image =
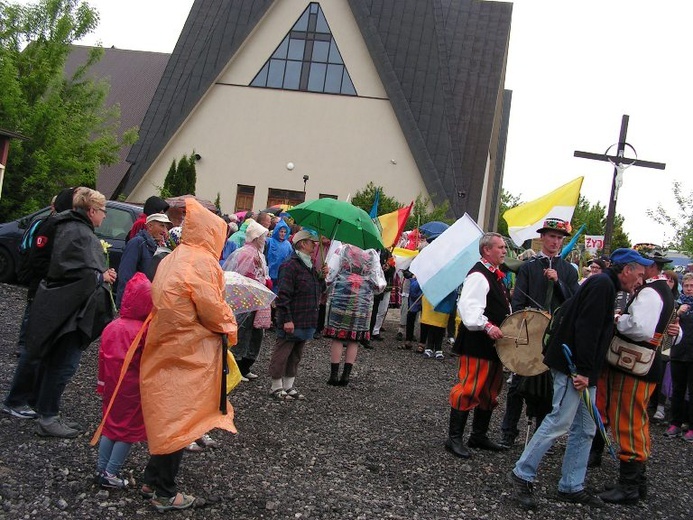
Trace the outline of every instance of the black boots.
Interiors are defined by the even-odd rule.
[[[338,378],[340,363],[331,363],[330,379],[327,382],[328,385],[335,386],[339,385],[339,380]]]
[[[637,503],[641,496],[640,489],[641,483],[646,496],[647,492],[644,473],[644,463],[636,461],[632,461],[628,462],[620,461],[619,474],[619,479],[617,485],[599,495],[606,502],[617,504],[627,504],[631,505]]]
[[[470,453],[464,445],[463,438],[464,431],[469,413],[468,411],[462,411],[451,408],[449,424],[449,435],[445,445],[446,449],[456,456],[465,459],[470,458]]]
[[[339,385],[342,386],[347,386],[349,382],[349,378],[353,365],[352,363],[345,363],[344,366],[341,378],[340,377]]]
[[[347,386],[349,382],[350,375],[353,365],[352,363],[345,363],[341,378],[339,378],[339,371],[340,363],[331,363],[331,368],[330,377],[326,384],[336,386]]]
[[[508,448],[500,445],[489,439],[487,435],[492,412],[491,410],[482,410],[477,407],[474,410],[474,414],[472,426],[472,432],[467,443],[470,448],[475,448],[493,451],[502,451]]]

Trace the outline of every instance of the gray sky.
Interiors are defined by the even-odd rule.
[[[566,1],[562,0],[519,0],[514,3],[506,86],[513,94],[505,173],[504,188],[526,201],[540,196],[580,175],[585,177],[582,192],[591,202],[608,203],[613,168],[609,164],[572,157],[574,150],[602,153],[618,140],[622,114],[631,116],[627,140],[637,151],[639,158],[668,164],[664,171],[635,168],[626,171],[616,210],[625,217],[625,229],[633,242],[662,242],[668,230],[653,223],[646,215],[646,210],[660,203],[673,209],[672,182],[679,179],[684,185],[686,194],[692,187],[685,157],[688,152],[688,123],[693,115],[686,74],[693,42],[690,21],[693,17],[693,3],[687,1],[601,0]],[[101,23],[95,34],[81,42],[122,48],[172,52],[193,0],[90,0],[90,4],[100,11]]]

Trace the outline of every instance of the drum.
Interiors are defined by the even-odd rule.
[[[513,313],[505,318],[500,327],[504,337],[496,341],[496,350],[501,361],[505,367],[521,376],[534,376],[549,370],[543,362],[542,345],[542,338],[551,318],[548,313],[534,309],[525,309]]]

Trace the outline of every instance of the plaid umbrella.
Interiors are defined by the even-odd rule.
[[[600,432],[609,451],[614,460],[618,460],[613,444],[610,437],[607,432],[595,403],[592,402],[588,388],[581,391],[581,398],[589,411],[592,418]],[[566,344],[563,344],[563,351],[567,361],[571,377],[578,376],[576,367],[572,360],[572,352]]]

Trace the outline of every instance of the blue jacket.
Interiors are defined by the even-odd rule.
[[[157,248],[157,244],[147,230],[145,229],[139,231],[137,235],[128,242],[122,255],[118,271],[116,302],[116,306],[120,307],[121,302],[127,282],[133,277],[136,272],[142,272],[149,276],[150,272],[150,267],[152,260]]]
[[[271,237],[267,241],[266,252],[266,256],[270,278],[274,281],[278,280],[279,268],[290,256],[293,251],[293,247],[289,241],[290,231],[290,227],[282,220],[278,220]],[[286,234],[283,240],[279,239],[279,231],[286,228]]]

